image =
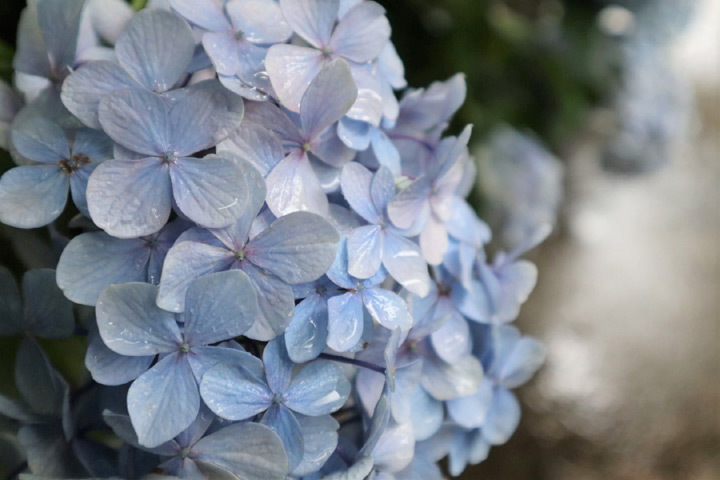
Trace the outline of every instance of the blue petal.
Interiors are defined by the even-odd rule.
[[[16,282],[9,270],[3,266],[0,266],[0,297],[0,326],[0,335],[13,335],[22,332],[24,321],[21,308],[22,308],[20,293]]]
[[[435,434],[442,424],[444,416],[443,403],[430,396],[422,387],[418,387],[413,393],[410,399],[410,421],[413,427],[413,432],[417,441],[426,440]]]
[[[85,357],[85,365],[94,380],[99,383],[106,385],[121,385],[129,382],[135,379],[147,370],[152,363],[154,356],[123,356],[109,349],[104,343],[99,334],[95,333],[90,335],[90,340]]]
[[[371,277],[377,273],[383,261],[384,233],[379,225],[368,225],[354,229],[348,236],[347,240],[348,262],[348,273],[353,276],[360,279],[366,279]]]
[[[206,371],[202,378],[200,389],[203,400],[216,415],[229,420],[241,420],[249,418],[268,409],[272,404],[274,396],[272,392],[264,382],[244,368],[219,364]]]
[[[385,242],[382,261],[389,274],[399,283],[409,291],[424,298],[429,293],[431,282],[428,271],[428,266],[417,244],[394,231],[390,230],[385,236]]]
[[[247,370],[257,377],[262,379],[264,372],[264,368],[261,360],[242,350],[237,348],[232,348],[227,345],[231,342],[226,342],[221,345],[193,347],[187,357],[196,379],[201,379],[206,371],[218,364],[241,367]]]
[[[242,31],[247,41],[258,44],[272,44],[285,42],[292,35],[292,31],[286,22],[278,5],[274,0],[247,0],[243,2],[233,2],[226,5],[226,10],[236,30]]]
[[[182,354],[173,354],[167,356],[133,382],[128,392],[128,411],[140,444],[147,447],[155,447],[173,438],[187,428],[196,417],[200,406],[200,401],[197,385],[190,366]]]
[[[309,296],[295,306],[293,317],[284,334],[289,357],[296,363],[303,363],[315,359],[326,347],[328,331],[328,310],[327,303],[317,293]]]
[[[302,97],[312,80],[319,72],[323,63],[322,53],[316,49],[293,45],[278,44],[271,47],[268,51],[265,61],[266,68],[275,91],[283,106],[294,112],[299,112]]]
[[[215,31],[222,31],[231,26],[222,8],[221,4],[212,0],[170,0],[169,2],[171,7],[190,22],[206,30]]]
[[[378,442],[372,451],[372,455],[375,461],[375,465],[378,469],[389,472],[395,472],[400,471],[406,467],[410,462],[414,454],[415,441],[410,424],[393,424],[388,426],[380,437]]]
[[[247,275],[240,270],[236,269],[200,277],[191,283],[186,294],[185,326],[184,331],[185,341],[192,346],[206,345],[233,338],[241,335],[251,326],[255,319],[258,309],[255,291]]]
[[[164,263],[158,292],[157,305],[164,309],[180,313],[185,307],[185,297],[187,289],[192,281],[200,276],[229,269],[237,259],[233,253],[224,248],[191,241],[179,241],[169,250]]]
[[[48,49],[48,54],[54,67],[58,73],[65,69],[74,65],[82,14],[85,4],[84,0],[57,1],[45,1],[37,5],[38,21],[44,35]]]
[[[286,282],[296,284],[316,280],[328,270],[335,259],[339,235],[329,223],[318,215],[307,212],[297,212],[279,218],[260,234],[250,240],[245,249],[247,260],[258,266],[267,270]]]
[[[267,341],[284,332],[292,317],[294,306],[294,297],[291,287],[277,277],[267,274],[249,262],[245,261],[240,266],[249,276],[255,288],[258,297],[259,313],[253,326],[244,335],[256,340]]]
[[[337,55],[347,58],[358,63],[365,63],[376,59],[380,54],[390,38],[390,24],[384,15],[385,9],[376,2],[362,2],[349,10],[341,19],[332,36],[331,43]]]
[[[157,287],[142,283],[128,283],[108,287],[99,297],[96,308],[98,326],[101,336],[108,347],[120,354],[131,356],[144,356],[177,350],[182,342],[180,332],[177,326],[174,314],[160,309],[154,304],[157,293]]]
[[[55,282],[56,274],[54,270],[44,269],[34,269],[26,272],[23,277],[22,288],[25,307],[24,311],[25,321],[25,328],[27,332],[38,337],[56,339],[69,337],[73,333],[75,324],[74,319],[72,303],[65,298]]]
[[[393,330],[397,328],[404,330],[409,330],[412,326],[413,320],[403,299],[393,292],[380,288],[371,288],[364,291],[362,295],[364,305],[375,321],[387,328]]]
[[[327,214],[328,206],[328,201],[316,174],[313,170],[306,153],[301,150],[295,150],[276,165],[266,178],[267,188],[267,203],[272,212],[278,217],[299,211],[309,211],[323,216]]]
[[[357,99],[346,115],[350,118],[368,123],[374,126],[379,126],[381,120],[383,115],[384,103],[382,96],[382,85],[375,75],[370,64],[359,64],[352,62],[350,65],[354,80],[358,90],[358,95]]]
[[[233,31],[229,27],[227,30],[216,32],[207,32],[202,35],[202,44],[205,50],[212,61],[214,67],[219,74],[225,76],[233,76],[239,73],[242,68],[241,48]]]
[[[275,338],[267,344],[263,353],[263,359],[265,366],[266,376],[269,387],[276,394],[280,394],[286,390],[291,380],[294,366],[295,366],[288,356],[286,347],[281,338]]]
[[[62,212],[66,204],[69,185],[69,178],[57,165],[29,165],[16,167],[9,170],[0,178],[0,222],[19,228],[35,228],[46,225],[56,219]]]
[[[447,405],[449,415],[459,426],[469,429],[481,427],[485,423],[486,417],[491,406],[493,397],[493,387],[491,381],[483,381],[476,392],[471,395],[448,400]]]
[[[481,363],[472,355],[467,355],[454,363],[449,364],[436,357],[426,357],[423,361],[423,375],[421,384],[430,395],[439,400],[446,400],[471,395],[476,392],[483,378],[483,369]]]
[[[32,6],[23,10],[21,14],[18,26],[17,47],[17,52],[13,60],[13,68],[19,72],[36,76],[47,78],[51,76],[52,70],[47,51],[47,46],[45,41],[43,32],[39,25],[38,18],[37,6]]]
[[[19,443],[27,456],[28,465],[31,471],[40,475],[63,476],[69,475],[74,476],[84,476],[85,470],[75,457],[71,449],[72,444],[65,441],[62,430],[55,424],[41,424],[37,425],[27,425],[20,428],[17,435]]]
[[[345,294],[328,299],[328,328],[327,345],[334,350],[341,352],[348,351],[354,348],[359,342],[363,332],[363,307],[360,295],[352,292],[347,292]]]
[[[399,176],[401,173],[401,159],[400,154],[390,138],[379,128],[374,128],[372,134],[372,150],[379,164],[389,169],[394,175]]]
[[[374,206],[378,212],[384,212],[388,204],[396,194],[396,188],[393,175],[389,169],[385,167],[380,167],[373,177],[370,189],[371,196]]]
[[[293,470],[302,461],[304,450],[303,433],[299,424],[293,413],[284,406],[275,404],[266,411],[262,418],[261,423],[269,427],[275,431],[283,442],[284,448],[288,458],[288,466],[289,470]]]
[[[15,375],[16,385],[23,398],[35,413],[54,416],[60,419],[69,389],[68,385],[59,373],[53,369],[52,365],[40,346],[33,339],[27,338],[21,342],[17,355],[15,366]]]
[[[338,443],[338,432],[339,425],[332,416],[328,415],[313,417],[297,414],[295,416],[301,428],[304,450],[302,460],[292,472],[293,476],[300,477],[310,474],[317,471],[324,465],[335,450]]]
[[[113,236],[121,238],[132,238],[157,232],[169,219],[171,204],[171,187],[167,164],[157,158],[147,158],[142,160],[112,160],[104,162],[95,169],[88,182],[87,197],[90,214],[95,224]]]
[[[147,88],[159,92],[168,91],[186,70],[194,54],[195,43],[190,26],[178,16],[167,11],[152,9],[137,13],[130,22],[126,30],[116,43],[115,50],[119,62],[130,74]]]
[[[519,423],[521,413],[520,406],[515,396],[510,392],[503,388],[496,388],[493,393],[492,404],[487,414],[487,418],[483,427],[483,436],[491,445],[500,445],[506,443],[515,431]]]
[[[143,282],[147,280],[147,268],[151,253],[150,245],[143,239],[118,239],[110,236],[103,232],[84,233],[73,238],[63,251],[57,266],[57,284],[71,301],[85,305],[94,306],[100,293],[110,285],[131,282]]]
[[[344,117],[338,122],[337,133],[338,135],[345,145],[355,150],[360,151],[366,150],[370,144],[373,132],[372,127],[369,123],[352,119],[348,117]]]
[[[449,363],[453,363],[471,351],[472,346],[470,333],[468,323],[455,309],[449,299],[445,298],[441,298],[437,306],[435,316],[443,316],[447,318],[446,322],[431,334],[431,341],[433,348],[440,358]]]
[[[25,157],[36,162],[54,164],[61,160],[70,158],[70,147],[65,133],[62,128],[55,123],[42,117],[33,117],[20,122],[12,128],[11,133],[13,145],[18,152]]]
[[[425,177],[421,177],[406,188],[398,193],[394,199],[388,205],[388,214],[392,222],[397,226],[404,229],[412,227],[417,222],[421,222],[429,216],[429,198],[431,191],[431,185],[429,180]]]
[[[86,196],[89,177],[98,165],[97,163],[85,165],[73,171],[70,177],[70,189],[73,202],[80,212],[89,219],[90,215]]]
[[[218,466],[240,478],[248,480],[282,480],[286,478],[288,461],[281,440],[276,433],[266,426],[254,423],[241,423],[226,427],[202,439],[194,445],[192,450],[197,462]]]
[[[314,46],[320,48],[324,47],[328,44],[334,23],[337,18],[339,5],[338,0],[331,0],[323,2],[317,2],[313,0],[282,0],[280,3],[283,15],[292,29],[299,35],[309,43]]]
[[[495,355],[491,375],[500,383],[507,388],[515,388],[527,382],[543,363],[545,359],[545,348],[539,341],[530,337],[521,338],[519,332],[514,327],[504,326],[498,328],[493,337]]]
[[[306,415],[315,416],[332,413],[342,407],[350,393],[350,385],[344,376],[342,370],[336,365],[330,361],[316,360],[303,367],[292,380],[289,386],[282,396],[284,404],[292,410]]]
[[[265,177],[278,162],[284,158],[284,152],[279,139],[272,131],[262,126],[247,122],[243,122],[240,128],[227,139],[216,146],[220,156],[222,156],[222,152],[226,150],[235,154],[247,161],[254,167]]]
[[[321,70],[309,85],[302,98],[300,106],[300,116],[305,138],[312,142],[317,136],[331,125],[341,119],[354,103],[357,96],[357,88],[354,83],[350,69],[347,63],[341,60],[335,60]]]
[[[190,228],[191,223],[179,218],[174,221],[169,223],[156,234],[149,238],[144,239],[150,243],[151,250],[150,259],[148,265],[146,282],[157,285],[160,280],[163,263],[168,252],[180,235]]]
[[[372,200],[370,191],[373,176],[371,172],[357,162],[347,163],[343,169],[341,175],[341,186],[343,194],[352,209],[358,214],[370,223],[375,224],[379,223],[381,212],[378,212]]]

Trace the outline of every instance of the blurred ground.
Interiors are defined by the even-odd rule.
[[[540,271],[540,282],[518,321],[523,330],[544,340],[549,352],[547,364],[534,381],[521,392],[525,413],[518,432],[507,445],[493,450],[488,461],[470,470],[461,478],[515,480],[720,480],[720,111],[720,4],[708,0],[679,46],[678,63],[697,87],[698,119],[691,139],[678,150],[671,164],[653,174],[626,178],[600,172],[596,144],[591,133],[569,149],[568,206],[562,231],[534,255]]]

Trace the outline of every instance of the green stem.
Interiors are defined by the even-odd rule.
[[[146,6],[148,0],[132,0],[131,5],[132,8],[136,11],[138,11],[142,9]]]

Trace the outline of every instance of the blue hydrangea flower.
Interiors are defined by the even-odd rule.
[[[265,70],[264,63],[268,45],[285,42],[291,35],[292,31],[286,22],[277,3],[273,0],[233,0],[222,2],[214,0],[170,0],[170,6],[191,23],[205,30],[202,35],[202,45],[210,58],[221,82],[229,89],[251,100],[265,100],[273,91]]]
[[[24,157],[34,164],[18,166],[6,172],[0,180],[0,222],[22,228],[34,228],[46,225],[56,219],[64,210],[69,190],[75,204],[81,212],[88,216],[86,192],[89,177],[99,164],[112,155],[112,144],[104,134],[87,129],[82,129],[66,133],[59,125],[40,117],[32,117],[14,126],[11,132],[14,147]]]
[[[233,338],[242,334],[251,326],[258,311],[257,300],[249,278],[241,271],[220,272],[196,280],[188,287],[186,298],[187,312],[178,315],[159,309],[155,304],[158,287],[142,283],[130,283],[110,286],[100,296],[97,303],[97,324],[102,339],[109,348],[122,355],[136,357],[160,355],[158,362],[134,381],[128,392],[128,411],[140,443],[148,447],[155,447],[171,439],[187,428],[197,416],[200,406],[198,383],[207,369],[218,362],[241,363],[250,361],[253,357],[236,349],[208,345]]]
[[[340,0],[317,2],[310,0],[282,0],[279,5],[288,24],[310,46],[288,45],[274,45],[269,49],[265,62],[269,76],[275,91],[282,104],[291,111],[299,111],[301,100],[308,86],[324,65],[340,57],[349,63],[353,77],[359,89],[358,98],[347,115],[352,118],[378,125],[382,116],[383,110],[380,84],[371,72],[369,63],[378,57],[389,40],[390,28],[384,8],[374,2],[368,1],[357,3],[339,16]]]
[[[300,464],[304,455],[303,433],[295,413],[316,417],[330,414],[344,405],[350,393],[350,385],[339,368],[331,361],[317,360],[306,364],[293,375],[294,364],[289,358],[284,344],[280,338],[269,342],[263,353],[264,377],[249,369],[223,365],[217,365],[205,373],[200,387],[203,400],[218,416],[231,420],[243,420],[264,412],[261,422],[276,431],[283,441],[291,470]]]
[[[348,273],[357,278],[366,279],[375,275],[382,265],[386,268],[392,277],[408,290],[420,296],[428,295],[430,287],[430,278],[428,274],[428,267],[418,245],[406,237],[414,234],[399,230],[391,224],[386,211],[388,203],[395,197],[396,190],[393,176],[387,168],[380,168],[374,175],[359,163],[349,163],[344,167],[341,178],[342,192],[352,209],[367,221],[368,225],[354,229],[347,237],[348,259]]]
[[[201,225],[216,228],[228,226],[241,215],[247,202],[247,191],[242,171],[235,161],[210,154],[201,159],[189,156],[213,146],[240,123],[242,109],[237,113],[228,109],[228,97],[212,82],[205,82],[183,92],[177,101],[170,102],[151,92],[139,89],[122,89],[105,96],[100,103],[99,118],[107,134],[127,152],[116,152],[115,158],[106,162],[94,172],[88,183],[87,193],[90,216],[97,225],[111,235],[122,238],[132,238],[155,233],[167,222],[173,202],[186,217]]]

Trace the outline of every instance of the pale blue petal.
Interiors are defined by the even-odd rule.
[[[98,119],[104,130],[115,142],[132,151],[152,156],[163,154],[170,151],[169,126],[169,107],[160,96],[146,90],[135,88],[126,88],[111,92],[101,99],[98,109]]]
[[[348,117],[344,117],[338,122],[337,133],[338,135],[345,145],[355,150],[360,151],[366,150],[369,146],[371,141],[373,132],[372,127],[369,123],[357,120],[354,120]]]
[[[73,202],[80,212],[86,217],[90,217],[86,194],[89,177],[98,165],[97,163],[84,165],[84,166],[73,171],[70,177],[70,191]]]
[[[292,412],[282,405],[275,404],[266,411],[261,420],[261,424],[268,426],[276,432],[282,441],[288,458],[288,468],[292,471],[302,461],[304,450],[303,433],[299,424]]]
[[[388,204],[393,198],[396,192],[396,188],[392,172],[387,167],[382,167],[374,174],[370,190],[372,200],[375,207],[378,212],[384,212]]]
[[[135,380],[128,391],[127,401],[129,414],[140,444],[147,447],[156,447],[180,434],[193,422],[197,415],[200,405],[200,399],[196,382],[187,360],[180,354],[173,354],[162,359],[152,368]]]
[[[304,451],[302,460],[292,472],[293,476],[300,477],[310,474],[319,470],[327,461],[335,450],[338,443],[338,432],[339,425],[332,416],[328,415],[313,417],[297,414],[295,416],[301,428]]]
[[[85,305],[94,306],[100,293],[110,285],[131,282],[144,282],[147,278],[147,268],[151,253],[150,245],[143,239],[118,239],[110,236],[103,232],[84,233],[73,238],[63,251],[57,266],[57,283],[67,297],[74,302]]]
[[[365,290],[362,294],[364,305],[375,321],[387,328],[393,330],[397,328],[407,331],[412,327],[413,320],[403,299],[393,292],[380,288],[373,288]]]
[[[546,355],[545,348],[540,342],[531,337],[520,337],[519,331],[513,327],[503,326],[498,328],[493,336],[494,344],[494,355],[493,366],[490,373],[499,383],[507,388],[515,388],[527,382],[543,363]]]
[[[409,466],[399,472],[394,474],[393,480],[412,480],[420,478],[424,480],[443,480],[444,476],[438,465],[427,458],[416,453]]]
[[[21,14],[18,26],[17,47],[17,52],[13,59],[13,68],[17,71],[23,73],[41,77],[48,78],[52,75],[52,67],[48,57],[47,46],[45,41],[43,32],[39,25],[38,18],[37,5],[24,9]]]
[[[372,277],[379,270],[383,260],[383,253],[385,236],[379,225],[368,225],[354,229],[348,236],[347,241],[348,263],[348,273],[353,276],[360,279],[366,279]]]
[[[47,0],[37,4],[38,21],[44,35],[48,49],[47,54],[57,74],[74,65],[82,13],[86,0]]]
[[[358,455],[369,455],[373,450],[379,441],[380,437],[387,427],[390,417],[390,409],[387,388],[381,396],[375,407],[368,426],[365,432],[365,442]]]
[[[341,119],[354,103],[357,97],[357,88],[354,83],[350,69],[347,63],[342,60],[335,60],[323,68],[311,82],[302,97],[300,108],[300,116],[305,138],[312,142],[317,136],[331,125]]]
[[[187,291],[184,317],[185,321],[184,336],[187,343],[192,346],[206,345],[233,338],[241,335],[253,324],[258,311],[257,300],[254,288],[247,275],[243,271],[235,269],[199,277],[190,284]]]
[[[331,44],[336,54],[358,63],[370,62],[378,57],[390,38],[390,24],[384,15],[385,9],[376,2],[362,2],[352,8],[342,17],[331,38]]]
[[[388,214],[392,222],[397,226],[404,229],[409,228],[414,224],[428,217],[430,208],[429,201],[432,187],[430,181],[425,177],[421,177],[406,188],[398,193],[394,199],[388,205]]]
[[[258,297],[259,313],[254,324],[245,334],[250,338],[263,341],[268,341],[284,332],[292,317],[294,306],[294,297],[291,287],[280,279],[272,275],[267,274],[247,261],[243,261],[241,267],[248,275],[253,283]]]
[[[287,24],[279,6],[274,0],[246,0],[239,2],[227,2],[226,10],[236,30],[243,31],[243,39],[250,42],[260,44],[272,44],[285,42],[292,34],[292,30]]]
[[[167,164],[157,158],[148,158],[141,160],[112,160],[104,162],[95,169],[88,182],[87,193],[89,212],[95,224],[113,236],[121,238],[133,238],[157,232],[164,226],[170,216],[171,202],[171,186]]]
[[[420,383],[430,395],[439,400],[447,400],[470,395],[476,392],[483,378],[483,369],[481,363],[473,355],[468,355],[450,365],[439,358],[432,356],[426,357],[423,361],[423,377]]]
[[[331,266],[335,258],[339,236],[334,227],[321,217],[310,212],[296,212],[279,218],[265,230],[252,239],[245,248],[246,260],[272,273],[286,282],[294,284],[314,281],[324,274]]]
[[[143,356],[123,356],[109,349],[104,343],[101,337],[97,334],[91,334],[87,351],[85,357],[85,365],[92,377],[97,382],[106,385],[121,385],[129,382],[135,379],[147,370],[152,363],[155,355]]]
[[[430,335],[430,337],[433,348],[440,358],[449,363],[453,363],[465,355],[469,354],[472,347],[470,331],[467,321],[457,312],[448,298],[444,297],[439,300],[435,313],[436,316],[446,317],[447,321]]]
[[[22,304],[19,290],[17,284],[10,271],[5,267],[0,265],[0,305],[0,335],[14,335],[22,332],[24,320],[22,313]]]
[[[22,288],[24,303],[25,331],[37,337],[55,339],[66,338],[72,335],[75,324],[72,303],[65,298],[56,283],[56,270],[44,269],[34,269],[26,272],[22,280]]]
[[[448,173],[460,160],[467,151],[467,145],[472,132],[472,125],[467,125],[461,133],[456,138],[450,137],[444,140],[447,142],[447,148],[441,148],[437,159],[434,165],[437,167],[432,171],[428,173],[433,179],[440,179]]]
[[[425,440],[433,436],[439,429],[442,424],[444,416],[443,403],[430,396],[422,387],[417,387],[410,398],[410,421],[413,427],[413,432],[417,441]]]
[[[452,476],[459,476],[465,469],[469,459],[469,446],[467,440],[468,435],[465,431],[456,429],[452,437],[452,442],[450,445],[448,463],[449,471]]]
[[[98,300],[96,308],[97,321],[100,334],[108,347],[120,354],[131,356],[144,356],[173,351],[179,348],[182,340],[174,314],[160,309],[154,304],[158,289],[154,286],[142,283],[129,283],[118,285],[113,285],[104,290]]]
[[[322,53],[316,49],[293,45],[278,44],[271,47],[268,51],[265,61],[266,68],[275,91],[283,105],[290,110],[295,112],[299,111],[302,97],[311,81],[319,72],[323,63]]]
[[[372,452],[376,467],[380,470],[388,472],[399,472],[410,464],[414,454],[415,440],[413,434],[411,425],[407,423],[405,424],[389,424],[379,439]]]
[[[493,393],[492,404],[487,414],[487,418],[483,427],[483,436],[491,445],[500,445],[506,443],[515,431],[519,423],[521,412],[519,402],[513,394],[504,388],[496,388]]]
[[[332,282],[341,287],[347,289],[355,289],[358,282],[348,274],[348,265],[347,242],[345,237],[341,237],[336,256],[332,265],[326,273]]]
[[[389,274],[399,283],[409,291],[424,298],[430,292],[431,281],[428,271],[428,266],[417,244],[391,230],[386,233],[382,261]]]
[[[267,191],[267,205],[277,217],[300,211],[307,211],[325,216],[328,210],[328,202],[327,197],[309,161],[307,154],[300,150],[295,150],[277,164],[266,177]]]
[[[186,70],[193,56],[195,44],[191,29],[187,23],[178,16],[170,12],[154,9],[137,13],[129,23],[126,30],[116,43],[115,50],[119,63],[136,79],[149,89],[158,92],[168,91]]]
[[[68,176],[56,165],[28,165],[13,168],[7,171],[0,179],[0,222],[19,228],[36,228],[46,225],[56,219],[62,212],[66,204],[69,185]]]
[[[240,367],[218,364],[204,372],[200,386],[200,391],[203,399],[207,405],[216,415],[229,420],[242,420],[253,416],[266,410],[273,404],[273,393],[264,382],[245,369]]]
[[[367,122],[374,126],[379,126],[384,111],[383,99],[381,94],[382,87],[380,82],[374,75],[369,64],[363,64],[351,63],[350,66],[353,74],[353,78],[358,89],[358,95],[356,101],[348,112],[347,116],[356,120]]]
[[[157,305],[164,309],[180,313],[185,307],[185,295],[188,287],[192,281],[200,276],[229,269],[237,259],[230,250],[212,245],[188,241],[180,241],[169,250],[164,263],[158,292]]]
[[[379,127],[372,130],[372,138],[371,142],[373,152],[379,165],[387,167],[395,176],[399,176],[401,173],[401,159],[400,154],[390,138]]]
[[[483,381],[476,392],[471,395],[448,400],[447,407],[450,418],[462,427],[469,429],[481,427],[485,422],[487,414],[491,406],[493,397],[493,387],[491,381]]]
[[[281,0],[280,5],[284,16],[290,26],[295,32],[312,45],[319,48],[327,46],[328,44],[334,23],[337,18],[339,5],[338,0],[330,0],[319,2],[312,0]]]
[[[147,276],[145,281],[155,285],[159,284],[163,265],[166,256],[169,250],[182,233],[188,230],[191,224],[183,219],[179,218],[167,224],[157,234],[145,239],[149,243],[150,251],[151,252],[147,270]]]
[[[363,332],[363,307],[360,295],[352,292],[348,292],[342,295],[328,298],[328,326],[327,345],[334,350],[341,352],[348,351],[354,348],[359,342]]]
[[[12,143],[17,152],[29,159],[36,162],[55,164],[61,160],[70,158],[70,147],[64,131],[59,125],[45,118],[39,117],[32,117],[28,119],[18,122],[11,128]]]
[[[263,353],[263,359],[265,366],[266,376],[269,387],[276,394],[280,394],[286,390],[290,382],[293,372],[294,364],[288,356],[284,341],[280,338],[275,338],[267,344]]]
[[[362,368],[359,368],[355,380],[355,390],[365,412],[371,414],[386,389],[386,377],[377,372]],[[393,387],[387,385],[387,391]]]
[[[273,132],[263,126],[248,122],[243,122],[240,128],[227,139],[220,143],[217,147],[220,157],[223,151],[229,151],[247,161],[254,167],[265,177],[285,155],[279,139]]]
[[[61,97],[65,107],[86,125],[100,130],[101,126],[98,117],[98,109],[100,101],[103,97],[113,91],[125,88],[141,88],[142,86],[117,64],[109,61],[101,60],[85,64],[78,69],[63,82]]]
[[[273,103],[269,102],[247,102],[246,108],[244,125],[251,124],[269,129],[283,141],[283,146],[288,150],[295,148],[302,144],[303,139],[298,127],[289,115],[292,115],[297,121],[297,115],[285,111]]]
[[[375,224],[379,223],[380,219],[380,214],[373,203],[370,191],[373,177],[372,173],[363,166],[355,162],[351,162],[344,166],[341,175],[341,186],[344,197],[354,211],[370,223]]]
[[[303,363],[315,359],[326,347],[328,331],[328,312],[327,303],[318,294],[312,294],[295,306],[293,317],[284,334],[289,357],[296,363]]]
[[[502,321],[507,322],[514,320],[519,313],[520,306],[526,301],[534,288],[537,282],[538,271],[536,266],[527,260],[519,260],[501,270],[498,274],[498,279],[501,285],[501,296],[496,306],[498,319]]]
[[[418,387],[422,371],[422,361],[418,360],[414,362],[398,368],[395,375],[395,388],[391,395],[391,410],[394,418],[397,422],[406,423],[410,421],[411,396]]]
[[[316,360],[303,367],[292,380],[289,386],[282,396],[284,404],[292,410],[305,415],[315,416],[328,414],[336,411],[342,407],[350,394],[351,387],[340,368],[332,362],[324,360]]]
[[[230,342],[226,342],[222,344],[213,346],[193,347],[190,351],[188,358],[191,368],[196,379],[202,379],[205,372],[218,364],[227,366],[242,367],[257,377],[262,379],[264,372],[264,368],[261,360],[242,350],[237,348],[233,348],[229,346]]]
[[[425,258],[430,265],[440,265],[449,246],[448,234],[444,222],[430,214],[420,235],[420,246]]]
[[[214,465],[233,473],[237,477],[246,480],[285,480],[287,472],[287,457],[284,451],[281,439],[268,427],[254,423],[241,423],[226,427],[200,440],[192,449],[197,462]]]
[[[190,22],[204,29],[214,31],[222,31],[230,28],[231,26],[223,11],[221,3],[214,0],[170,0],[169,2],[171,7]]]

